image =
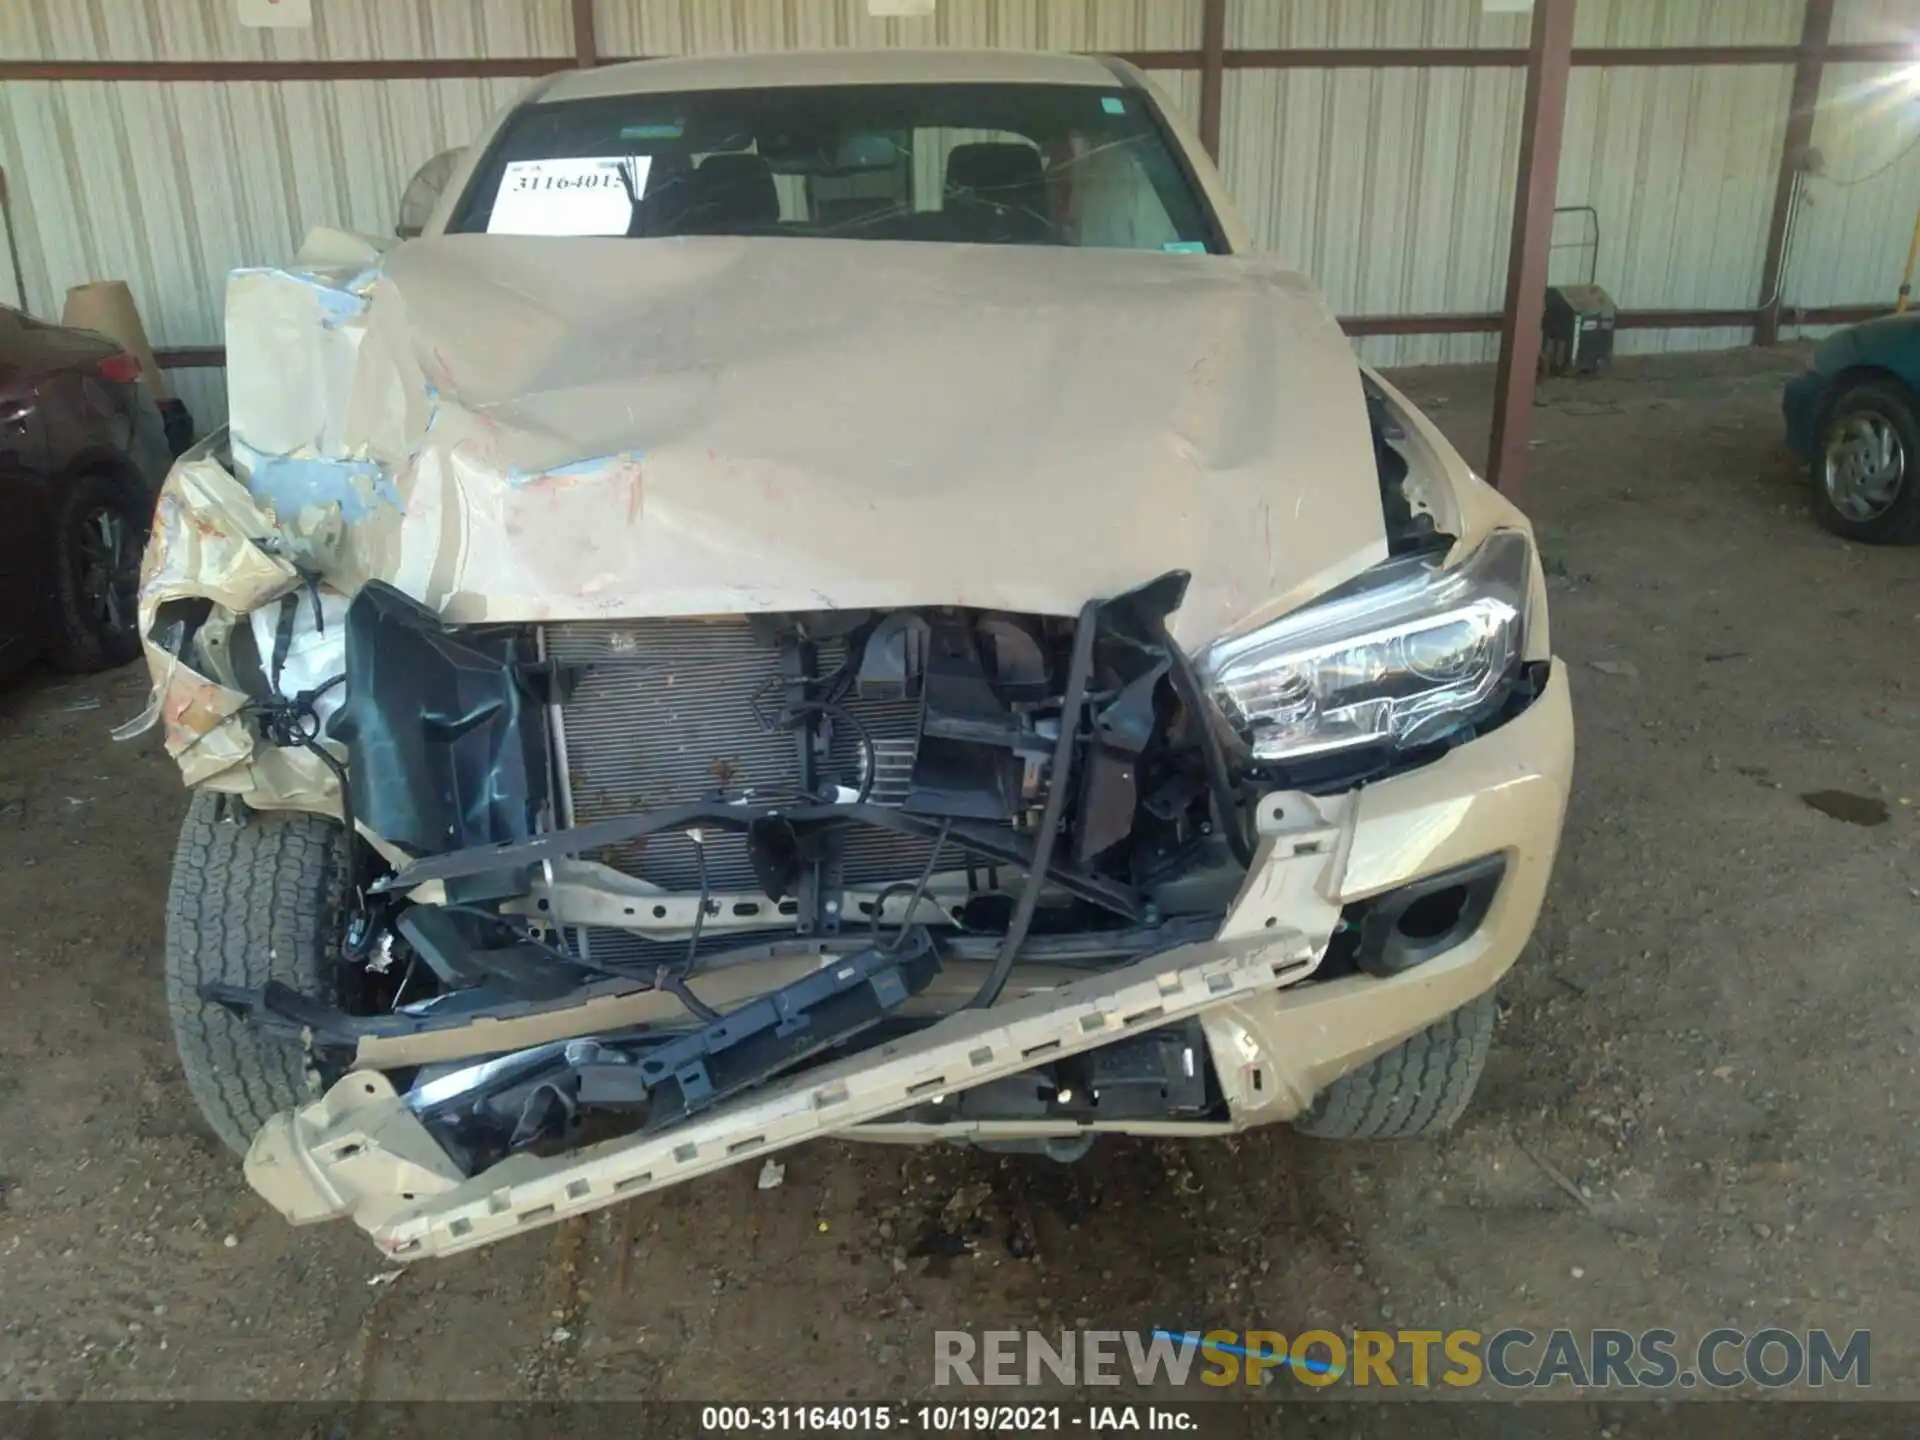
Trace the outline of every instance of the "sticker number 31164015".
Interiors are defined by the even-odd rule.
[[[632,215],[627,189],[620,172],[624,166],[635,193],[643,193],[650,161],[646,156],[609,156],[517,161],[507,163],[488,224],[488,233],[526,235],[626,235]]]

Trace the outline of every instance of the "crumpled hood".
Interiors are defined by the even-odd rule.
[[[1295,604],[1385,556],[1383,525],[1358,372],[1345,340],[1305,281],[1262,260],[1113,251],[768,238],[576,239],[452,236],[407,242],[370,269],[238,272],[227,299],[235,471],[335,585],[382,577],[459,622],[951,604],[1064,615],[1176,568],[1194,576],[1174,633],[1189,648]]]

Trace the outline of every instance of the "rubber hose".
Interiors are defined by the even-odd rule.
[[[1171,676],[1176,692],[1193,721],[1214,806],[1235,860],[1245,868],[1252,869],[1255,852],[1232,781],[1219,737],[1210,720],[1211,708],[1203,693],[1192,663],[1171,637],[1162,621],[1158,627],[1158,637],[1171,656]]]
[[[1079,614],[1064,694],[1060,726],[1052,759],[1048,793],[1025,884],[991,972],[965,1008],[988,1008],[997,1000],[1009,978],[1018,952],[1024,942],[1046,881],[1052,853],[1065,806],[1080,715],[1092,669],[1094,644],[1102,601],[1088,601]]]

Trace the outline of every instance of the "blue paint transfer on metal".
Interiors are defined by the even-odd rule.
[[[613,454],[590,457],[551,468],[545,472],[550,476],[584,476],[620,464],[628,463],[640,458],[636,452],[618,452]]]
[[[236,438],[232,440],[235,460],[245,467],[247,488],[254,497],[270,506],[284,522],[292,519],[308,506],[338,505],[342,519],[353,523],[367,518],[377,504],[400,505],[400,495],[393,479],[378,463],[369,460],[272,454],[256,450]]]
[[[551,478],[580,478],[596,475],[616,466],[639,462],[643,453],[636,451],[626,451],[588,457],[539,470],[532,470],[510,465],[506,477],[510,485],[523,486]]]
[[[368,294],[381,272],[374,268],[365,269],[343,279],[338,271],[289,269],[277,267],[244,267],[232,271],[232,278],[253,275],[263,275],[305,286],[314,292],[322,313],[322,326],[334,328],[363,314],[369,305]]]

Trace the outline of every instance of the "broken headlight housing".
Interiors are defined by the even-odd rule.
[[[1267,626],[1217,641],[1201,655],[1199,665],[1214,702],[1262,762],[1294,761],[1377,744],[1405,748],[1431,742],[1498,709],[1525,649],[1533,563],[1532,541],[1520,531],[1502,530],[1491,535],[1458,565],[1440,570],[1428,556],[1397,559],[1372,569],[1329,595]]]

